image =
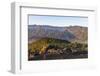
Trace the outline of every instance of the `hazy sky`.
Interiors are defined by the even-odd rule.
[[[46,25],[59,26],[67,26],[72,25],[72,26],[76,25],[83,26],[88,26],[88,18],[86,17],[70,16],[40,16],[30,15],[29,18],[29,25],[37,24],[42,25]]]

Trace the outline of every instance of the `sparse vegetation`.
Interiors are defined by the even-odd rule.
[[[86,58],[87,56],[87,44],[77,43],[78,42],[73,43],[69,42],[69,41],[57,39],[51,38],[43,38],[41,39],[36,41],[28,45],[29,58],[28,56],[29,60],[37,60],[42,59],[40,60],[45,59],[60,59],[75,58],[79,58],[83,57],[84,53]]]
[[[88,45],[87,41],[88,37],[88,29],[87,27],[77,26],[60,27],[53,26],[47,25],[35,25],[37,24],[29,26],[28,27],[28,60],[42,60],[59,59],[65,59],[82,58],[88,58]]]

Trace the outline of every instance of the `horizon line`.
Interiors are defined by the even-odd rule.
[[[32,24],[27,26],[46,26],[57,27],[67,27],[76,26],[83,27],[87,27],[87,26],[75,25],[71,25],[61,26],[57,26],[45,24]]]

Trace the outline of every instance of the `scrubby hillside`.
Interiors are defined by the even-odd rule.
[[[65,59],[69,58],[67,59],[74,58],[86,58],[87,56],[87,49],[88,51],[87,46],[88,48],[87,44],[75,43],[77,42],[73,43],[72,43],[66,40],[57,39],[51,38],[44,38],[40,39],[34,42],[28,44],[28,53],[29,55],[28,56],[29,60],[35,60],[50,59]]]
[[[65,40],[56,39],[52,38],[44,38],[40,39],[28,45],[30,47],[28,48],[32,50],[32,52],[36,51],[34,50],[45,51],[46,48],[51,45],[53,46],[62,47],[63,48],[67,46],[70,42]]]

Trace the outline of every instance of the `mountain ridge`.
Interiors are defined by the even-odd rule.
[[[49,38],[53,38],[58,39],[72,41],[77,41],[82,42],[87,41],[88,29],[87,27],[79,26],[78,25],[72,26],[61,27],[46,25],[28,25],[28,39],[29,43],[34,42],[32,41],[47,37]]]

